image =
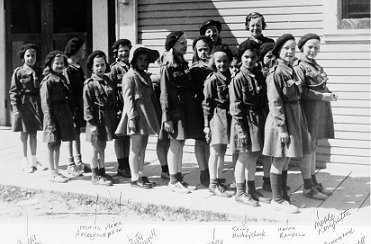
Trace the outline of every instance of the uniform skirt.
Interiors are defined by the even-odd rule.
[[[226,109],[216,107],[214,110],[212,119],[210,120],[210,124],[211,138],[210,145],[223,144],[229,144],[230,124],[231,118]]]
[[[281,143],[279,135],[280,131],[274,120],[273,115],[269,113],[266,121],[263,154],[268,156],[277,157],[301,157],[305,154],[310,153],[310,136],[308,130],[307,124],[304,113],[302,109],[301,104],[285,104],[284,108],[286,116],[286,123],[287,131],[289,135],[289,142],[285,144]]]
[[[12,131],[16,132],[35,133],[39,130],[42,130],[43,122],[43,118],[40,100],[39,96],[27,96],[27,94],[24,98],[24,103],[19,106],[19,114],[16,115],[12,114]]]
[[[73,116],[68,104],[64,103],[66,104],[54,105],[52,109],[52,118],[54,127],[50,127],[50,125],[45,123],[48,118],[44,118],[44,131],[43,142],[52,143],[60,141],[71,141],[75,139]]]

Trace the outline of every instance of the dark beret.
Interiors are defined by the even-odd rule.
[[[136,45],[131,49],[130,58],[130,63],[134,60],[139,53],[147,53],[148,55],[148,59],[149,63],[154,63],[159,57],[160,56],[158,51],[156,50],[151,49],[147,48],[142,45]]]
[[[316,34],[312,33],[308,33],[301,37],[298,43],[298,47],[301,51],[302,46],[309,40],[312,39],[316,39],[320,41],[320,36]]]
[[[262,44],[261,43],[260,49],[260,53],[259,57],[261,57],[258,59],[262,60],[267,53],[273,49],[275,43],[273,42],[266,42]]]
[[[45,67],[49,67],[50,68],[52,64],[52,62],[56,56],[63,57],[65,66],[69,65],[68,64],[67,59],[63,52],[59,50],[54,50],[47,54],[46,58],[45,59]]]
[[[179,31],[174,31],[170,33],[169,33],[167,37],[166,36],[165,47],[166,51],[168,51],[173,47],[176,42],[184,33],[185,32]]]
[[[126,39],[120,39],[118,40],[113,44],[111,48],[112,52],[116,53],[118,50],[120,45],[123,46],[128,46],[130,50],[132,48],[132,44],[131,44],[130,40]]]
[[[212,54],[218,52],[225,52],[229,59],[229,61],[232,61],[233,58],[233,54],[228,45],[224,44],[220,44],[222,45],[218,45],[213,48],[212,53]]]
[[[24,58],[24,56],[25,52],[29,49],[34,49],[38,54],[38,48],[36,44],[32,43],[28,43],[23,45],[22,46],[18,52],[19,57],[22,59]],[[37,60],[38,56],[36,53],[36,58]]]
[[[104,60],[106,64],[106,68],[105,72],[109,72],[110,70],[110,68],[107,62],[107,60],[106,56],[104,52],[100,50],[95,50],[89,55],[87,59],[87,63],[86,65],[88,70],[92,70],[93,62],[95,57],[102,57]]]
[[[237,51],[238,59],[241,59],[241,57],[246,50],[253,50],[257,51],[257,54],[259,54],[260,48],[260,44],[255,41],[251,40],[247,40],[240,44]]]
[[[285,43],[286,42],[289,40],[295,40],[295,37],[291,34],[284,34],[278,38],[272,50],[272,52],[278,59],[279,55],[279,52],[281,48]]]
[[[213,47],[213,44],[210,38],[205,36],[200,36],[195,39],[194,40],[192,45],[192,49],[194,49],[196,45],[197,42],[201,40],[203,40],[210,48],[211,51]]]
[[[83,45],[84,44],[84,40],[80,38],[75,37],[75,38],[70,39],[66,45],[64,52],[67,57],[70,57],[76,54]]]
[[[219,21],[215,21],[211,19],[210,19],[206,21],[205,21],[200,28],[200,35],[204,35],[206,31],[208,26],[210,26],[214,25],[217,29],[220,34],[221,30],[221,26],[222,27],[220,22]]]

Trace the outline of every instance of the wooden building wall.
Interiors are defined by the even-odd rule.
[[[264,35],[275,39],[283,33],[291,33],[299,40],[300,36],[310,32],[318,33],[322,38],[321,52],[317,58],[329,76],[328,87],[339,96],[339,100],[332,103],[336,134],[336,139],[321,141],[317,154],[317,161],[324,163],[369,164],[370,158],[370,40],[359,40],[354,36],[342,36],[337,40],[333,38],[326,40],[324,0],[284,0],[280,1],[272,0],[243,1],[201,0],[194,1],[178,0],[138,0],[138,42],[163,52],[166,35],[172,30],[181,30],[185,32],[189,41],[189,46],[186,58],[191,61],[192,50],[191,49],[192,39],[199,35],[199,28],[202,22],[208,19],[218,20],[223,23],[221,35],[223,42],[235,50],[237,45],[246,39],[249,35],[244,26],[245,18],[248,13],[256,11],[264,15],[267,25]]]

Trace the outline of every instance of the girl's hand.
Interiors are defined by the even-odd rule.
[[[129,121],[128,128],[129,126],[129,131],[131,131],[135,132],[136,131],[135,120],[134,119],[130,119]]]
[[[164,122],[164,128],[166,132],[170,133],[174,133],[173,122],[171,121],[168,121]]]
[[[204,127],[204,130],[203,131],[205,135],[205,138],[207,143],[210,143],[211,139],[211,137],[210,128],[208,127]]]
[[[97,126],[92,126],[90,129],[91,132],[93,132],[97,131]]]
[[[284,143],[285,144],[289,142],[289,136],[287,132],[282,132],[278,134],[280,135],[279,136],[281,143]]]
[[[337,96],[333,93],[324,93],[324,100],[328,102],[335,101],[337,100]]]

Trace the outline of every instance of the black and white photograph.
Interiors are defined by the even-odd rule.
[[[9,244],[168,244],[233,244],[256,243],[371,244],[370,175],[371,171],[370,118],[371,53],[370,46],[370,0],[46,0],[0,0],[0,243]]]

